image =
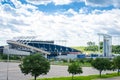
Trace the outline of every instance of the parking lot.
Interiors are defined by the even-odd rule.
[[[0,80],[7,80],[7,70],[8,72],[8,80],[28,80],[32,78],[34,78],[30,75],[25,75],[22,73],[21,72],[19,66],[18,68],[19,63],[15,63],[9,62],[9,64],[6,63],[8,62],[0,62]],[[43,78],[54,77],[59,77],[66,76],[70,76],[72,75],[68,73],[67,70],[67,68],[69,67],[65,66],[51,65],[51,68],[47,75],[38,76]],[[83,73],[79,75],[88,75],[99,74],[99,72],[95,69],[94,69],[91,67],[83,67]],[[105,71],[101,72],[105,74],[106,73],[114,72],[112,71],[106,71],[104,72]],[[7,68],[7,64],[8,66],[8,71]]]

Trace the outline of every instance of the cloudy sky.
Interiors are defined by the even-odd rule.
[[[114,36],[120,36],[120,0],[0,0],[0,45],[5,45],[6,40],[11,39],[14,37],[21,36],[33,36],[35,35],[39,37],[39,39],[44,40],[66,40],[68,46],[73,46],[86,45],[86,42],[91,41],[95,41],[97,44],[98,38],[97,33],[101,33],[108,34]]]

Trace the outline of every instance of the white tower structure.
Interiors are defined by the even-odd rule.
[[[99,40],[101,35],[102,37],[103,35],[103,56],[106,57],[111,57],[111,52],[112,48],[111,44],[112,46],[112,37],[110,35],[104,34],[98,34],[99,36]],[[99,41],[99,48],[100,48],[100,39]],[[99,50],[100,50],[100,49],[99,49]]]
[[[112,44],[111,40],[112,42],[111,38],[113,37],[106,35],[104,35],[103,48],[104,57],[111,57],[111,44],[112,46],[111,42]]]

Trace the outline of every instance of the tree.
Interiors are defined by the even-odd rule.
[[[116,54],[120,54],[120,45],[113,45],[112,48],[112,52]]]
[[[79,64],[80,63],[74,62],[72,64],[68,66],[68,72],[72,74],[72,80],[73,80],[74,75],[77,74],[83,73],[82,69]]]
[[[86,45],[91,46],[95,46],[95,42],[92,42],[90,41],[86,43],[88,44]]]
[[[99,70],[100,76],[101,78],[101,74],[103,70],[110,70],[111,68],[111,64],[109,63],[111,63],[109,59],[105,58],[96,58],[96,59],[92,61],[91,65],[98,70]]]
[[[89,46],[85,47],[85,49],[83,50],[88,51],[95,51],[93,52],[98,51],[98,46],[94,44],[96,43],[94,42],[89,41],[88,43],[87,41],[87,45]]]
[[[114,58],[113,61],[115,65],[118,70],[118,74],[119,76],[120,66],[120,56],[118,56]]]
[[[36,53],[36,54],[31,55],[24,58],[23,61],[19,66],[23,74],[24,72],[25,75],[30,73],[33,77],[34,75],[34,79],[36,80],[36,79],[39,75],[46,74],[47,74],[48,71],[49,73],[50,65],[50,64],[45,57],[43,57],[40,53]]]
[[[87,48],[86,46],[84,50],[87,51],[95,51],[93,52],[98,51],[98,46],[88,46]]]
[[[101,42],[99,43],[100,47],[101,52],[103,49],[103,42]]]

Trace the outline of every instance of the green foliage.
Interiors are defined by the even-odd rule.
[[[7,55],[6,54],[2,54],[1,57],[4,61],[5,60],[7,59]]]
[[[73,59],[69,59],[69,62],[72,63],[76,62],[77,61]]]
[[[66,63],[68,62],[67,59],[62,59],[63,62]]]
[[[86,45],[91,46],[95,46],[95,42],[92,42],[90,41],[86,43],[88,44]]]
[[[111,63],[109,59],[105,58],[96,58],[96,59],[92,61],[91,65],[98,70],[99,70],[100,74],[100,78],[101,76],[101,72],[104,70],[110,70],[111,66]]]
[[[80,63],[74,62],[72,64],[68,66],[68,72],[72,74],[72,78],[73,80],[73,76],[76,74],[80,74],[83,73],[82,69],[79,64]]]
[[[118,56],[113,59],[114,64],[118,70],[118,76],[119,74],[120,70],[119,72],[120,68],[120,56]]]
[[[89,46],[85,47],[85,49],[83,50],[88,51],[95,51],[93,52],[98,51],[98,46],[95,45],[95,42],[92,42],[91,41],[87,42],[87,44]]]
[[[80,63],[84,63],[82,64],[87,63],[91,63],[93,59],[94,58],[82,58],[75,60],[79,62]]]
[[[80,63],[84,64],[85,63],[85,59],[78,59],[77,61]]]
[[[93,58],[86,58],[86,62],[91,63],[93,60]]]
[[[98,46],[88,46],[87,48],[86,46],[84,50],[87,51],[94,51],[92,52],[98,51]]]
[[[114,70],[112,71],[116,70],[116,67],[113,60],[114,59],[110,60],[110,65],[111,63],[110,70]]]
[[[116,54],[120,54],[120,45],[113,45],[112,48],[112,52]]]
[[[43,74],[47,74],[48,70],[49,72],[50,66],[50,65],[46,58],[45,58],[41,55],[38,53],[39,54],[35,54],[28,56],[23,59],[23,61],[19,66],[23,74],[24,72],[25,75],[30,73],[33,77],[34,75],[35,80],[36,80],[36,76],[37,78],[38,76]]]
[[[20,60],[22,58],[20,56],[14,55],[9,55],[9,60]],[[0,54],[0,59],[3,60],[7,60],[8,56],[7,54]]]
[[[89,45],[86,47],[82,46],[78,47],[72,47],[75,49],[79,50],[83,52],[88,52],[86,53],[94,52],[98,51],[98,46],[96,45],[93,44],[95,43],[91,44],[91,41],[87,43]],[[112,45],[112,53],[119,54],[120,54],[120,45]],[[103,42],[100,42],[100,52],[104,51],[103,50]]]
[[[10,56],[10,60],[20,60],[22,58],[20,56],[14,55],[10,55],[9,58]]]
[[[0,54],[0,59],[1,61],[2,57]]]
[[[100,42],[100,50],[104,49],[103,48],[103,42]]]

